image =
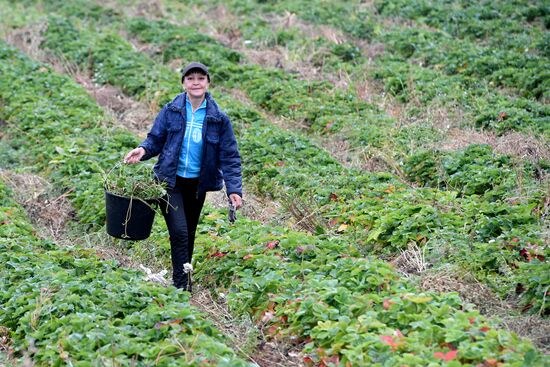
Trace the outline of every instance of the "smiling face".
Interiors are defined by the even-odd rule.
[[[193,71],[183,77],[183,83],[184,87],[187,92],[189,97],[198,99],[202,99],[207,91],[209,85],[208,76],[200,72]]]

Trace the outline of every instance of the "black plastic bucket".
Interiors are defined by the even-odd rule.
[[[128,240],[142,240],[149,237],[155,216],[155,211],[151,208],[157,202],[154,200],[148,200],[144,202],[140,199],[121,196],[105,191],[106,207],[106,229],[108,234],[113,237]]]

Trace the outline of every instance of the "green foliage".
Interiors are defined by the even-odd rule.
[[[375,62],[353,51],[359,43],[352,40],[341,44],[334,44],[320,36],[307,38],[305,34],[288,49],[296,53],[293,57],[312,63],[325,72],[345,72],[360,75],[369,69],[370,75],[384,83],[385,90],[403,102],[421,103],[423,109],[434,102],[455,108],[459,106],[467,112],[465,124],[495,130],[500,134],[512,130],[540,134],[548,140],[550,114],[545,102],[548,98],[549,78],[545,54],[547,33],[535,25],[526,23],[545,16],[544,11],[523,1],[513,6],[506,2],[495,5],[481,4],[462,2],[455,7],[436,1],[401,0],[397,2],[376,1],[373,9],[358,1],[349,1],[344,4],[325,1],[316,9],[316,2],[292,1],[265,2],[234,0],[223,3],[243,19],[238,28],[251,47],[262,48],[273,31],[273,24],[265,20],[267,16],[272,17],[274,11],[279,17],[290,12],[309,22],[331,26],[344,31],[366,25],[372,29],[366,37],[374,44],[379,43],[385,46],[383,54],[375,56]],[[328,126],[328,132],[338,132],[343,124],[334,116],[329,122],[337,120],[335,124],[324,122],[314,130]],[[405,18],[402,23],[392,22],[390,27],[385,21],[397,15]],[[392,141],[392,134],[385,134],[384,142]],[[330,49],[335,49],[338,60],[331,57]],[[276,111],[286,115],[288,105]],[[208,12],[213,5],[203,5],[202,10]],[[524,98],[508,95],[512,90]],[[373,144],[373,140],[361,139],[363,143]],[[507,114],[507,119],[499,119],[501,113]],[[499,87],[506,87],[506,93],[500,92]],[[408,19],[413,19],[416,23],[407,24]],[[350,32],[361,38],[360,32]],[[431,27],[420,27],[423,22]],[[464,37],[456,40],[456,34]],[[530,99],[538,98],[542,103]],[[377,10],[380,14],[372,16]],[[478,36],[484,37],[481,42]]]
[[[550,86],[550,75],[547,70],[547,59],[516,48],[508,49],[490,48],[482,46],[463,40],[457,40],[445,33],[413,28],[411,29],[399,29],[386,31],[382,36],[386,44],[392,48],[395,54],[407,59],[413,57],[424,65],[443,71],[447,74],[480,77],[488,81],[490,86],[503,86],[517,89],[524,96],[538,98],[542,98]]]
[[[399,16],[410,19],[438,28],[455,37],[473,39],[480,39],[487,38],[491,41],[497,43],[503,39],[512,38],[525,32],[525,28],[529,27],[528,22],[533,22],[536,18],[546,16],[548,11],[544,6],[533,7],[531,2],[525,0],[510,2],[501,2],[493,4],[486,2],[472,2],[465,0],[458,1],[452,6],[443,1],[423,0],[401,0],[395,1],[377,0],[375,4],[377,11],[384,15]]]
[[[499,157],[494,155],[492,149],[489,145],[470,145],[467,149],[462,152],[455,153],[443,159],[442,164],[444,170],[448,176],[447,184],[452,188],[458,189],[466,195],[471,195],[476,194],[481,195],[490,190],[495,190],[497,186],[505,185],[505,181],[508,181],[508,186],[504,189],[511,189],[515,182],[509,178],[513,173],[509,158],[504,156]]]
[[[486,321],[463,307],[456,295],[415,294],[416,290],[399,279],[385,263],[361,256],[366,253],[395,255],[412,241],[433,251],[428,255],[461,264],[497,287],[510,288],[515,267],[527,261],[518,248],[507,246],[512,239],[536,244],[540,231],[532,198],[512,203],[500,199],[503,195],[498,189],[506,186],[514,177],[508,161],[481,147],[444,156],[428,153],[404,160],[412,176],[430,185],[440,185],[436,172],[454,172],[444,182],[459,192],[412,188],[389,174],[371,174],[344,167],[304,136],[272,126],[259,109],[238,102],[226,93],[216,97],[236,125],[246,176],[255,192],[281,200],[289,196],[312,204],[311,211],[333,236],[310,236],[246,221],[227,229],[219,212],[211,216],[202,230],[210,235],[197,257],[197,275],[203,282],[224,291],[234,312],[253,314],[273,338],[294,336],[315,363],[389,364],[394,365],[441,362],[433,352],[447,352],[449,348],[458,350],[456,363],[483,364],[488,357],[505,364],[520,365],[539,357],[531,346],[500,330],[485,330]],[[306,132],[328,135],[342,132],[355,148],[387,145],[396,135],[396,156],[414,153],[408,135],[431,142],[428,132],[391,131],[394,122],[377,108],[361,101],[354,93],[335,89],[329,82],[301,80],[298,76],[243,63],[242,57],[192,29],[160,22],[112,17],[113,21],[143,42],[155,42],[159,51],[152,56],[163,62],[184,57],[187,39],[202,44],[200,57],[216,61],[215,82],[223,87],[244,90],[255,105],[289,119],[307,124]],[[434,101],[455,102],[487,118],[480,122],[495,130],[546,131],[547,108],[536,102],[489,93],[486,82],[475,77],[421,67],[403,57],[414,58],[418,45],[401,41],[396,51],[375,61],[372,72],[399,98],[425,106]],[[97,81],[113,83],[131,94],[157,104],[175,93],[176,73],[136,51],[123,38],[100,23],[52,20],[43,47],[61,52],[68,59],[93,72]],[[65,134],[73,132],[82,140],[55,135],[57,129],[44,121],[36,125],[50,139],[43,142],[57,167],[68,167],[50,171],[57,182],[65,183],[79,171],[81,162],[73,156],[88,157],[98,147],[101,168],[112,164],[126,148],[135,146],[135,138],[122,138],[116,144],[105,136],[124,134],[90,129],[90,133],[99,135],[87,149],[83,129],[70,124],[62,129]],[[32,85],[35,72],[25,72],[32,80],[19,76],[23,62],[13,55],[2,59],[17,64],[6,78],[30,90],[25,97],[34,103],[56,97],[59,80],[52,76],[53,92],[36,91]],[[84,169],[85,189],[71,196],[78,208],[98,208],[103,202],[93,193],[100,181],[92,167]],[[364,67],[365,57],[355,53],[353,41],[330,48],[330,60],[338,59],[338,65]],[[327,9],[343,9],[340,13],[295,3],[296,13],[309,12],[320,25],[336,14],[352,14],[356,2],[329,5]],[[5,118],[15,122],[20,113],[27,132],[34,132],[27,110],[19,111],[7,83],[0,83],[0,98],[7,105]],[[517,124],[498,125],[502,105],[509,111],[517,108]],[[356,19],[367,20],[366,12],[359,12],[348,19],[338,18],[333,25],[357,27]],[[275,43],[297,42],[291,32],[275,37]],[[524,294],[536,297],[527,302],[543,302],[544,293],[539,290]],[[167,257],[166,238],[154,252]],[[236,5],[259,11],[254,1],[244,1]],[[382,37],[369,21],[364,23],[374,37]],[[443,243],[455,252],[445,253],[436,244]],[[101,122],[102,115],[93,113],[90,121]],[[147,85],[161,74],[169,78]],[[469,186],[468,175],[476,177],[475,184]],[[433,159],[420,168],[423,157]],[[67,106],[60,97],[54,105]],[[278,3],[270,3],[271,9],[280,10]],[[65,30],[75,37],[61,38]],[[482,199],[476,192],[490,193]],[[71,41],[86,38],[85,44]],[[43,112],[58,116],[44,107]],[[1,71],[11,68],[6,62]],[[160,97],[151,95],[158,89]],[[108,141],[102,145],[95,140]]]
[[[240,54],[216,42],[210,37],[199,32],[193,27],[176,27],[171,23],[164,21],[152,22],[142,18],[133,18],[128,20],[127,27],[130,34],[139,35],[142,41],[158,45],[162,45],[162,60],[165,62],[176,59],[181,59],[182,65],[195,60],[199,60],[206,65],[211,65],[212,75],[216,75],[216,69],[222,65],[228,63],[239,63],[242,58]]]
[[[10,338],[14,340],[15,353],[28,355],[37,366],[63,365],[88,365],[92,362],[103,361],[124,365],[198,366],[214,364],[221,366],[247,366],[248,364],[236,357],[235,353],[225,345],[222,335],[189,304],[189,297],[183,292],[144,281],[141,273],[133,270],[121,269],[117,263],[103,261],[96,257],[92,251],[69,247],[59,248],[50,242],[39,241],[31,235],[30,225],[17,206],[4,200],[0,209],[0,260],[3,265],[0,270],[0,301],[2,305],[0,316],[0,325],[10,331]],[[6,193],[4,186],[0,183],[0,197],[5,197]]]
[[[371,258],[361,258],[354,248],[335,238],[324,239],[293,232],[283,228],[270,228],[250,221],[227,227],[220,213],[210,213],[205,218],[201,231],[209,233],[208,241],[199,246],[198,277],[211,287],[218,287],[218,293],[226,297],[231,308],[238,313],[249,312],[272,339],[291,338],[297,343],[304,343],[306,356],[314,363],[333,362],[359,364],[384,362],[393,366],[414,360],[416,354],[423,363],[427,361],[438,362],[434,352],[444,350],[445,346],[458,351],[457,362],[467,364],[481,363],[489,357],[519,367],[527,354],[537,359],[537,354],[513,336],[495,329],[488,321],[475,312],[462,308],[460,299],[454,294],[442,295],[419,293],[409,285],[401,281],[387,264]]]
[[[496,155],[489,145],[471,145],[462,151],[446,152],[429,151],[421,152],[409,156],[404,164],[404,170],[410,180],[424,185],[458,191],[463,195],[484,195],[490,199],[501,198],[514,189],[517,184],[517,169],[509,157]],[[524,172],[525,177],[532,177],[531,172]]]
[[[108,83],[120,86],[125,93],[137,97],[143,97],[154,90],[156,102],[160,107],[168,102],[179,89],[177,82],[179,78],[176,73],[165,67],[157,65],[145,55],[134,51],[133,46],[112,31],[99,34],[94,30],[80,30],[70,20],[57,17],[50,17],[41,47],[49,49],[54,52],[62,55],[65,59],[78,65],[84,69],[89,69],[93,74],[96,81],[102,84]]]
[[[12,192],[6,187],[4,183],[0,180],[0,238],[13,241],[22,240],[32,240],[34,236],[34,231],[22,209],[19,207],[15,206],[13,201],[10,197]]]
[[[269,111],[302,122],[314,132],[340,131],[344,125],[360,125],[370,133],[369,125],[376,125],[378,132],[381,126],[388,126],[388,120],[379,117],[377,108],[358,99],[355,95],[335,90],[330,83],[303,80],[298,77],[279,70],[262,68],[254,65],[243,65],[238,63],[243,57],[212,39],[192,28],[181,27],[162,21],[148,21],[140,19],[128,22],[128,31],[144,42],[152,42],[162,50],[162,62],[183,58],[190,61],[188,54],[193,56],[195,48],[200,49],[200,59],[212,66],[213,83],[225,87],[245,90],[254,103]],[[348,61],[362,56],[357,46],[346,43],[331,46],[331,52],[340,59]],[[357,129],[358,136],[348,136],[358,144],[378,144],[377,140],[366,133],[361,134],[361,129]],[[192,49],[181,40],[189,40],[194,42]]]
[[[534,313],[547,316],[550,314],[550,263],[544,260],[550,256],[548,249],[544,255],[541,254],[542,251],[540,247],[531,245],[531,247],[524,250],[524,256],[528,258],[529,262],[521,264],[519,271],[516,277],[516,281],[518,284],[517,291],[522,294],[523,305]]]
[[[342,168],[338,163],[305,139],[273,127],[261,117],[260,113],[223,94],[216,98],[233,119],[238,134],[243,157],[248,157],[243,170],[257,193],[280,200],[287,200],[283,192],[306,202],[312,202],[321,223],[326,225],[336,217],[336,223],[350,225],[350,229],[340,235],[358,244],[363,251],[373,250],[377,253],[391,254],[405,247],[410,241],[422,244],[428,239],[445,239],[451,243],[461,243],[465,237],[471,235],[471,227],[461,225],[459,217],[432,210],[421,193],[408,195],[413,204],[410,208],[402,208],[403,194],[392,194],[390,202],[381,207],[377,198],[370,208],[365,205],[365,197],[381,195],[388,189],[388,179]],[[302,119],[313,124],[311,128],[345,131],[350,142],[355,146],[383,144],[391,130],[379,128],[393,123],[352,96],[330,97],[329,84],[325,83],[301,81],[280,71],[261,68],[256,66],[236,64],[228,61],[216,71],[225,86],[245,89],[258,105],[293,119]],[[191,30],[160,22],[140,20],[135,23],[135,36],[158,40],[161,49],[174,40],[191,37]],[[468,169],[454,176],[453,187],[474,192],[487,189],[487,198],[493,200],[502,196],[502,192],[494,189],[509,186],[498,186],[505,181],[507,185],[514,180],[499,181],[499,176],[487,171],[485,176],[481,174],[475,186],[465,188]],[[440,87],[453,91],[447,79],[439,79],[434,89],[433,73],[425,72],[421,90],[434,97],[441,95]],[[488,241],[506,232],[508,227],[501,230],[489,231],[482,241]],[[128,49],[124,41],[119,38],[120,48],[130,55],[129,59],[143,57]],[[475,268],[483,277],[494,274],[495,267]],[[215,47],[220,47],[218,43],[202,36],[201,40],[207,41]],[[139,78],[140,69],[132,69],[136,74],[129,78]],[[361,119],[365,124],[351,124],[354,119]],[[501,277],[500,282],[509,283],[509,279]],[[403,92],[409,91],[409,81]],[[446,204],[458,208],[461,204],[451,204]],[[400,131],[400,136],[407,136],[406,132]],[[424,139],[420,133],[417,139]]]
[[[436,151],[424,151],[413,154],[407,158],[403,165],[404,171],[410,181],[423,185],[434,187],[438,187],[442,180],[440,171],[441,167],[441,154]]]
[[[166,184],[157,181],[152,173],[152,166],[149,164],[127,165],[119,162],[107,172],[104,173],[103,177],[104,187],[106,191],[121,196],[138,198],[143,200],[163,198],[166,194]]]

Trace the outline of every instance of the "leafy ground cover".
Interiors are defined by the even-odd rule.
[[[437,364],[447,359],[456,365],[499,361],[514,365],[536,365],[542,358],[530,344],[494,326],[474,311],[463,311],[464,306],[456,295],[423,294],[401,281],[393,269],[379,260],[362,257],[354,247],[344,242],[318,239],[312,236],[277,228],[264,228],[261,224],[243,220],[238,227],[233,227],[229,243],[221,213],[211,213],[201,231],[210,233],[210,239],[203,248],[197,276],[205,282],[221,287],[235,287],[228,295],[234,311],[252,313],[268,326],[274,337],[287,337],[299,344],[305,343],[306,361],[313,363],[414,363],[427,359]],[[34,337],[38,351],[34,358],[45,363],[62,360],[107,356],[111,353],[123,363],[136,359],[156,358],[156,362],[171,363],[168,358],[185,349],[188,364],[239,365],[225,349],[210,339],[215,333],[209,324],[193,323],[194,316],[179,299],[170,304],[170,296],[175,292],[137,281],[138,274],[130,271],[121,272],[116,265],[95,261],[84,251],[73,248],[61,249],[47,242],[37,248],[14,241],[6,241],[6,277],[18,281],[18,289],[8,288],[5,294],[9,319],[2,323],[15,331],[12,338]],[[50,84],[58,77],[65,88],[73,83],[65,77],[57,76],[46,68],[27,59],[11,48],[3,46],[2,58],[13,61],[7,65],[14,70],[21,66],[24,75],[36,85],[37,74],[50,74]],[[117,334],[121,328],[140,340],[140,344],[133,345]],[[36,100],[49,100],[64,89],[51,87],[48,95],[34,94]],[[37,303],[21,314],[21,307],[29,298]],[[14,232],[9,219],[2,221],[2,231]],[[59,97],[58,110],[74,108]],[[3,103],[9,106],[12,98],[2,92]],[[200,331],[204,328],[205,338],[203,351]],[[55,345],[53,349],[41,348],[44,337],[44,344]],[[158,341],[153,349],[144,342]],[[196,355],[190,354],[188,345],[192,345]],[[26,231],[33,231],[27,225],[19,224]],[[184,311],[183,321],[175,318]],[[19,115],[12,113],[10,123]],[[58,342],[62,335],[68,342]],[[21,279],[32,271],[32,277]],[[30,345],[23,342],[22,350]],[[170,338],[165,345],[162,338]],[[82,99],[90,99],[81,93]],[[51,145],[42,145],[47,150]]]
[[[292,1],[272,3],[236,0],[217,4],[227,6],[243,20],[239,26],[250,41],[250,45],[264,45],[271,31],[295,34],[280,46],[302,50],[305,36],[296,27],[274,29],[265,19],[269,19],[271,13],[281,14],[291,12],[312,23],[332,26],[354,36],[358,41],[351,40],[346,43],[323,42],[321,35],[311,41],[328,50],[336,48],[350,50],[347,57],[336,59],[327,58],[326,67],[346,71],[356,78],[361,78],[366,69],[370,75],[383,83],[385,90],[404,102],[415,101],[425,105],[436,102],[451,106],[457,104],[466,110],[474,125],[502,132],[512,129],[523,131],[533,130],[547,135],[548,127],[548,106],[526,98],[511,98],[499,92],[497,86],[518,89],[520,94],[547,99],[543,94],[547,93],[549,77],[547,67],[545,32],[539,27],[525,27],[511,19],[510,32],[521,30],[523,37],[508,37],[506,42],[497,42],[488,46],[466,39],[456,41],[451,34],[436,29],[404,24],[395,19],[396,13],[406,11],[407,5],[414,6],[415,1],[403,1],[399,4],[390,4],[385,11],[384,2],[378,2],[372,9],[359,2],[323,2],[323,7]],[[458,23],[467,28],[466,24],[475,22],[476,7],[472,6],[469,16],[455,16],[461,20],[453,23],[453,14],[446,19],[448,25],[454,26]],[[371,57],[361,50],[360,40],[368,40],[370,45],[378,45],[381,50],[378,55]],[[449,7],[439,2],[415,2],[430,14],[435,9],[441,10]],[[356,32],[351,29],[369,28],[369,32]],[[496,22],[503,18],[493,13]],[[507,116],[499,118],[499,112],[505,112]],[[418,108],[407,112],[418,114]],[[529,9],[528,4],[522,4],[525,10]],[[205,12],[213,7],[207,4]],[[399,5],[401,10],[392,12]]]
[[[399,280],[394,272],[381,262],[369,258],[364,259],[354,246],[349,246],[348,237],[342,236],[340,240],[318,238],[301,234],[280,234],[285,230],[277,228],[262,237],[254,237],[263,233],[258,223],[246,222],[226,235],[233,239],[228,242],[225,236],[217,243],[215,239],[216,233],[224,235],[215,215],[211,219],[216,223],[202,230],[212,232],[214,238],[198,261],[205,264],[200,269],[216,269],[226,266],[230,267],[228,274],[236,274],[228,279],[233,280],[229,297],[234,297],[233,307],[239,312],[250,312],[265,320],[269,327],[274,326],[274,337],[285,334],[285,330],[291,330],[286,334],[289,338],[293,335],[306,344],[307,357],[317,363],[345,363],[353,358],[363,358],[374,363],[385,358],[390,358],[393,363],[417,363],[418,351],[422,350],[422,356],[437,363],[447,359],[455,364],[491,363],[505,360],[510,363],[537,364],[537,354],[526,344],[518,342],[509,334],[493,329],[491,325],[485,325],[476,313],[462,316],[457,308],[463,307],[455,296],[415,295],[415,289]],[[315,190],[319,202],[327,204],[328,211],[334,211],[337,219],[348,212],[346,205],[359,209],[357,214],[364,216],[337,223],[344,234],[365,225],[368,220],[379,217],[382,210],[362,211],[369,203],[378,203],[380,209],[387,207],[386,198],[391,198],[390,203],[396,206],[393,216],[383,227],[376,227],[370,240],[383,246],[394,241],[397,247],[405,245],[408,237],[418,233],[418,228],[424,228],[429,234],[433,223],[423,226],[408,220],[411,215],[424,210],[423,214],[430,210],[428,204],[442,203],[440,214],[448,211],[447,202],[438,197],[437,191],[429,189],[417,192],[408,191],[408,187],[389,175],[358,175],[353,171],[346,171],[326,155],[328,161],[334,162],[334,167],[323,173],[327,178],[341,172],[342,177],[334,178],[354,183],[354,186],[334,185],[344,191],[331,192],[331,186],[321,186],[327,191],[319,193]],[[250,138],[246,143],[266,152],[273,152],[273,157],[286,152],[283,159],[268,160],[250,150],[251,156],[257,157],[257,176],[264,179],[263,183],[272,184],[276,181],[290,178],[285,188],[306,192],[309,188],[301,183],[305,178],[310,179],[313,171],[300,171],[303,176],[291,175],[292,170],[303,163],[302,154],[307,153],[308,157],[324,157],[322,153],[304,139],[286,134],[277,135],[278,131],[275,127],[267,128],[265,122],[258,119],[262,116],[255,111],[238,105],[229,110],[235,116],[244,116],[244,122],[239,132],[264,132],[272,135],[263,135],[255,142]],[[505,203],[499,201],[494,205],[481,203],[476,207],[476,198],[455,204],[456,194],[451,193],[448,200],[457,208],[471,210],[469,220],[477,226],[480,222],[488,227],[475,227],[471,234],[476,234],[480,229],[489,231],[485,236],[481,230],[481,241],[493,240],[495,233],[502,234],[502,228],[510,229],[522,224],[533,225],[536,233],[536,223],[529,208],[519,208],[511,215],[528,218],[518,220],[502,218],[511,213],[503,208]],[[305,261],[303,279],[307,280],[302,289],[299,282],[290,281],[292,289],[311,295],[311,304],[309,299],[301,309],[301,300],[297,309],[281,306],[297,294],[286,289],[289,281],[280,274],[298,274]],[[3,84],[2,89],[3,102],[9,107],[9,115],[1,117],[12,124],[19,118],[28,120],[30,126],[31,114],[20,111],[10,101],[15,98],[7,92],[13,87]],[[21,89],[33,90],[28,83],[37,77],[31,71],[40,71],[40,66],[35,64],[34,69],[23,69],[29,73],[19,73],[12,67],[9,79],[20,81]],[[412,317],[408,312],[401,312],[401,305],[407,310],[418,311],[424,319],[434,320],[431,324],[417,325],[419,329],[414,331],[409,322],[403,321],[401,325],[398,317]],[[211,274],[199,271],[198,275],[206,282],[222,287],[230,287],[225,274]],[[353,282],[363,275],[367,278],[372,275],[372,279],[365,279],[361,289],[373,291],[371,296],[352,292],[357,284]],[[325,255],[327,259],[318,259],[308,264],[299,254],[310,252],[308,256],[316,257],[318,251]],[[397,212],[397,203],[409,202],[414,207],[404,215]],[[358,344],[341,336],[349,333],[349,329],[356,330],[359,337]],[[274,249],[281,256],[262,258],[263,252]],[[374,319],[355,318],[360,313],[365,314],[372,310]],[[20,57],[12,51],[4,55],[5,59],[12,61]],[[301,238],[289,247],[284,236]],[[429,316],[432,311],[432,306],[437,309],[436,314],[443,313],[442,319]],[[442,324],[446,330],[454,330],[455,336],[449,336],[439,329]],[[273,306],[269,305],[269,292],[282,299],[275,299]],[[390,238],[396,229],[405,231],[403,235]],[[39,92],[31,95],[46,97],[53,93],[49,92]],[[286,144],[290,141],[298,148],[299,155]],[[339,336],[346,341],[340,341],[341,346],[333,347]],[[457,225],[462,218],[462,210],[456,215]],[[490,163],[498,166],[507,163],[496,160]],[[481,242],[479,247],[490,252],[485,243]],[[273,267],[281,266],[280,273],[272,272]],[[532,281],[533,291],[539,289],[536,281]],[[513,344],[520,345],[510,352],[508,346]],[[338,287],[340,283],[352,282],[350,286]],[[430,220],[438,224],[437,216],[430,216]],[[474,352],[480,344],[485,352]],[[356,357],[350,350],[365,353]],[[399,304],[393,311],[390,301]],[[69,164],[73,163],[70,155],[65,158]],[[140,60],[136,54],[127,59]],[[455,327],[455,320],[465,321],[459,325]],[[111,47],[115,47],[123,39],[118,39]],[[346,272],[357,268],[353,276]],[[499,351],[495,338],[504,350]],[[356,311],[351,305],[362,305]],[[325,181],[312,182],[312,187]],[[480,328],[466,334],[474,326]],[[32,129],[27,128],[26,133],[33,134]],[[63,99],[59,97],[59,104],[64,105]],[[268,189],[265,190],[271,194],[277,191]],[[345,296],[340,303],[339,293]],[[334,269],[334,262],[341,265]],[[120,60],[126,60],[123,52]],[[497,228],[496,232],[490,233],[492,228]],[[256,244],[253,252],[250,244]],[[348,232],[343,224],[350,226]],[[254,264],[245,263],[254,259]],[[241,263],[246,265],[246,269],[241,268]],[[292,322],[292,327],[287,327],[288,322]],[[257,266],[255,256],[260,259]],[[10,69],[5,65],[3,72]],[[297,315],[296,310],[305,312]],[[107,67],[103,73],[110,73]],[[481,215],[478,209],[483,205]],[[234,102],[226,98],[224,102]],[[247,250],[239,250],[243,245]],[[531,265],[539,265],[534,260]],[[334,303],[343,305],[332,307]],[[118,153],[126,148],[120,147]],[[355,195],[357,202],[351,200]],[[339,244],[335,251],[334,244]],[[64,79],[65,84],[71,81]],[[44,130],[48,127],[44,122]],[[385,307],[384,302],[389,297]],[[87,200],[85,194],[82,199]],[[413,218],[420,219],[420,215]],[[377,324],[374,320],[384,324]]]
[[[372,175],[344,169],[326,155],[304,140],[269,126],[265,121],[259,122],[261,114],[230,99],[223,98],[227,103],[230,115],[236,120],[245,156],[251,157],[244,168],[260,194],[276,196],[285,191],[310,201],[312,192],[321,221],[313,224],[312,230],[322,233],[326,227],[342,228],[340,235],[357,243],[364,250],[386,255],[397,254],[411,242],[425,245],[431,239],[429,246],[433,259],[441,258],[462,264],[504,294],[512,292],[519,279],[510,276],[521,263],[531,260],[524,256],[525,250],[544,259],[548,255],[540,237],[540,227],[536,213],[543,211],[544,195],[542,191],[526,200],[511,203],[508,199],[517,177],[506,157],[495,157],[488,147],[473,148],[465,152],[450,154],[443,160],[446,166],[445,170],[440,167],[441,163],[425,161],[425,153],[411,157],[406,166],[409,177],[419,183],[456,190],[458,194],[424,190],[415,190],[387,175]],[[127,83],[114,77],[121,65],[130,66],[136,62],[135,73],[127,76],[136,85],[142,85],[150,78],[141,75],[152,62],[144,55],[136,52],[121,38],[115,34],[97,35],[73,24],[68,20],[53,18],[46,32],[45,46],[49,45],[67,58],[84,66],[91,65],[94,73],[124,87]],[[137,27],[146,34],[160,35],[163,28],[168,40],[185,39],[182,29],[168,24],[137,19],[129,21],[130,27]],[[103,67],[108,48],[121,51],[110,67]],[[74,39],[86,41],[81,43],[73,41],[64,42],[59,38],[65,34],[79,35]],[[544,286],[535,291],[541,301],[545,296]],[[214,42],[212,56],[222,46]],[[481,194],[491,201],[478,203]],[[83,62],[79,56],[86,53],[89,57]],[[434,198],[442,207],[433,207]],[[156,69],[150,68],[152,77],[156,75]],[[415,160],[421,160],[422,166],[415,165]],[[133,90],[139,96],[141,87]],[[527,172],[526,177],[533,177],[532,173]],[[252,123],[239,125],[239,121]],[[212,44],[212,39],[202,38]],[[113,13],[108,12],[110,21]],[[204,46],[205,55],[209,48]],[[383,208],[393,208],[390,212]]]
[[[115,261],[107,262],[98,258],[93,251],[70,247],[61,247],[46,240],[39,240],[22,209],[11,200],[9,190],[0,181],[0,259],[2,263],[0,293],[1,304],[0,323],[3,333],[7,333],[11,341],[6,347],[10,359],[22,355],[33,360],[38,365],[93,365],[90,363],[145,366],[153,364],[163,366],[247,366],[224,342],[222,335],[195,309],[189,305],[189,295],[172,288],[166,288],[143,280],[143,274],[135,270],[121,269]]]
[[[383,147],[399,161],[412,146],[438,142],[442,137],[429,128],[393,128],[394,122],[373,106],[360,101],[356,93],[352,91],[339,92],[326,82],[309,82],[292,75],[273,69],[259,68],[253,65],[239,63],[243,56],[225,47],[191,27],[179,27],[164,21],[153,22],[142,19],[132,19],[127,22],[113,14],[113,9],[104,9],[103,24],[117,19],[120,27],[141,40],[155,45],[153,54],[165,62],[172,60],[185,61],[190,54],[216,66],[215,84],[230,87],[236,87],[247,92],[248,96],[261,107],[309,127],[313,132],[332,135],[345,140],[351,149],[359,149],[368,152],[374,147]],[[481,84],[468,75],[462,78],[462,74],[450,79],[433,70],[406,62],[408,56],[403,56],[402,48],[414,48],[419,54],[423,44],[432,53],[441,48],[422,37],[404,37],[417,30],[398,29],[392,32],[380,33],[380,37],[388,46],[389,56],[384,58],[372,72],[376,78],[383,79],[389,91],[405,100],[419,98],[426,103],[438,99],[446,98],[446,103],[465,103],[471,111],[470,125],[497,130],[500,134],[512,129],[543,134],[547,131],[548,113],[547,108],[529,100],[510,100],[489,91],[489,87]],[[100,8],[94,5],[59,4],[55,2],[47,2],[51,8],[66,14],[94,14],[88,18],[96,19]],[[358,63],[357,70],[365,67],[366,58],[359,54],[353,64]],[[344,59],[326,63],[344,69],[348,63]],[[60,35],[50,34],[51,41],[48,46],[57,42],[56,37],[65,37],[62,31]],[[437,64],[457,64],[448,60],[439,60]],[[410,86],[409,78],[402,74],[411,74],[415,82]],[[96,71],[97,77],[101,81],[101,71]],[[442,59],[436,55],[427,55],[434,59]],[[82,62],[77,54],[72,59]],[[430,37],[428,31],[421,34]],[[89,12],[82,12],[88,6]],[[457,54],[467,54],[458,50]]]
[[[361,256],[354,247],[344,241],[327,241],[306,234],[296,233],[280,228],[259,228],[257,223],[250,222],[238,227],[228,227],[218,213],[208,215],[202,230],[210,235],[201,248],[201,266],[198,274],[204,282],[213,284],[225,294],[230,306],[237,312],[251,312],[259,324],[274,338],[288,338],[295,343],[304,343],[305,362],[323,365],[388,365],[443,364],[445,360],[452,365],[473,365],[486,363],[516,363],[511,359],[507,360],[492,353],[494,342],[506,340],[474,311],[468,310],[454,294],[441,295],[419,292],[413,287],[400,280],[392,268],[379,260]],[[528,351],[519,363],[531,363],[532,354]]]

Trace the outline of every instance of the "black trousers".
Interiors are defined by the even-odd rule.
[[[161,204],[162,211],[166,222],[170,237],[172,266],[173,266],[173,282],[176,287],[181,288],[187,284],[188,280],[188,274],[184,274],[184,263],[191,263],[194,246],[195,234],[201,212],[205,199],[206,194],[197,195],[198,179],[190,179],[177,176],[175,188],[167,190],[167,194],[166,201]]]

